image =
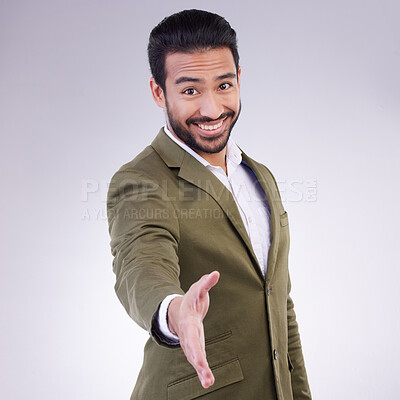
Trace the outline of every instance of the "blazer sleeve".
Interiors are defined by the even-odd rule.
[[[311,400],[311,394],[310,390],[303,356],[302,349],[296,316],[293,302],[290,296],[291,285],[290,276],[288,278],[287,316],[288,330],[288,360],[291,371],[291,379],[293,395],[293,400]]]
[[[153,179],[133,170],[120,170],[112,178],[108,192],[107,201],[107,214],[108,218],[111,250],[113,257],[113,270],[116,276],[115,292],[129,315],[138,325],[147,330],[152,338],[161,345],[167,345],[159,341],[158,335],[153,333],[157,330],[155,318],[159,305],[166,296],[174,293],[183,294],[179,281],[178,245],[179,239],[179,225],[172,202],[168,199],[161,186]]]

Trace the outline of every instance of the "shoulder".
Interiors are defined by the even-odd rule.
[[[147,175],[156,174],[157,169],[165,165],[162,160],[159,156],[154,150],[152,146],[147,146],[143,151],[139,153],[136,157],[127,163],[122,165],[114,175],[113,174],[112,180],[119,179],[124,175],[139,175],[143,174]]]
[[[122,197],[137,191],[148,191],[151,187],[153,191],[155,186],[163,179],[165,179],[169,171],[169,169],[164,162],[153,148],[152,146],[147,146],[144,150],[137,155],[134,159],[123,165],[115,172],[110,181],[107,196],[107,201],[108,207],[115,205]]]

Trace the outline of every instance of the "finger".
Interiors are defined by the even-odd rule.
[[[187,356],[188,360],[195,368],[198,366],[205,366],[204,362],[206,359],[205,347],[203,329],[201,322],[197,323],[197,322],[186,327],[183,332],[183,336],[181,341],[181,345],[184,349],[185,355]]]
[[[215,381],[215,378],[210,368],[208,368],[208,371],[204,374],[202,379],[199,378],[202,385],[205,389],[206,389],[213,385]]]
[[[208,388],[213,384],[215,380],[207,361],[204,343],[204,335],[202,327],[194,327],[186,332],[187,336],[186,336],[181,344],[185,354],[188,361],[195,369],[201,383],[204,388]]]
[[[214,384],[215,380],[215,378],[211,370],[207,364],[207,366],[206,368],[202,370],[201,374],[198,373],[198,375],[201,385],[206,389]]]
[[[202,277],[199,282],[200,290],[203,291],[207,292],[218,283],[220,275],[221,274],[217,271],[213,271],[213,272],[209,274]]]
[[[211,288],[216,285],[219,279],[220,275],[218,271],[213,272],[204,276],[192,286],[191,294],[192,298],[192,306],[194,310],[202,315],[203,319],[208,310],[209,304],[209,297],[208,293]]]
[[[195,369],[201,383],[204,388],[208,388],[213,384],[215,379],[209,366],[206,358],[206,354],[204,349],[197,347],[192,343],[186,350],[188,352],[187,357],[189,362]]]

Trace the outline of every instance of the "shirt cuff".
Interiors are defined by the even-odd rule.
[[[168,327],[167,317],[168,309],[170,303],[174,298],[178,297],[182,297],[182,295],[176,294],[171,294],[173,295],[168,295],[161,303],[159,310],[158,317],[158,321],[160,332],[167,340],[168,338],[168,342],[172,342],[176,344],[179,344],[179,337],[172,333]]]

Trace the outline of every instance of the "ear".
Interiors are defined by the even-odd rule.
[[[153,98],[156,104],[161,108],[165,109],[166,107],[165,97],[163,89],[157,84],[154,78],[155,77],[151,77],[150,82],[150,86]]]
[[[237,76],[238,86],[240,90],[240,82],[241,72],[241,68],[242,67],[238,66],[238,71]]]

